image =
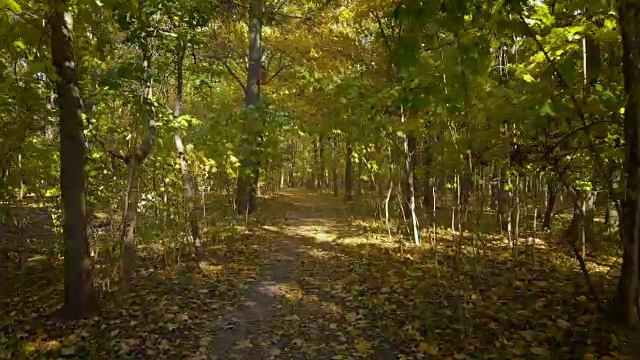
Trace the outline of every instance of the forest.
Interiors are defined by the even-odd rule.
[[[398,359],[639,359],[640,347],[640,0],[0,0],[0,359]]]

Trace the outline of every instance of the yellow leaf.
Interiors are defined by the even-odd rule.
[[[542,356],[546,354],[546,350],[544,348],[538,347],[534,347],[530,349],[531,353],[535,355]]]
[[[355,313],[354,312],[350,312],[345,316],[348,321],[352,323],[356,321],[358,319],[358,315]]]
[[[251,348],[253,347],[253,345],[249,339],[242,341],[238,342],[238,343],[235,347],[236,349],[240,349]]]
[[[75,354],[76,349],[75,346],[70,346],[72,347],[66,347],[61,350],[61,354],[65,356],[67,356]]]
[[[572,326],[566,321],[562,319],[558,319],[556,322],[556,325],[560,328],[564,330],[566,330]]]
[[[433,343],[423,342],[421,342],[418,347],[419,352],[424,353],[422,354],[437,355],[438,353],[438,345]]]
[[[371,348],[371,344],[365,340],[363,339],[358,339],[355,344],[355,348],[357,351],[359,353],[364,355],[368,353],[369,352]]]

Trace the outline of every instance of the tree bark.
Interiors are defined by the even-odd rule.
[[[123,225],[121,235],[122,250],[121,261],[121,279],[120,290],[125,293],[129,291],[131,286],[135,265],[136,258],[135,247],[135,229],[137,221],[139,197],[139,181],[143,171],[142,167],[145,160],[151,151],[156,137],[157,128],[155,108],[153,102],[151,66],[152,58],[152,54],[146,39],[142,44],[143,66],[143,77],[142,81],[144,109],[143,111],[148,121],[148,126],[147,135],[136,149],[126,157],[129,174],[128,183],[128,192],[126,197],[125,206],[126,206],[123,218]]]
[[[189,170],[189,165],[186,156],[186,150],[184,146],[180,132],[179,131],[174,134],[174,140],[179,160],[183,185],[184,198],[188,213],[188,220],[196,257],[196,260],[199,264],[203,258],[201,245],[202,241],[200,230],[198,213],[196,210],[194,195],[196,183]],[[183,69],[184,65],[184,60],[187,46],[186,42],[182,41],[179,45],[176,64],[177,75],[176,80],[176,97],[173,115],[175,119],[179,118],[181,115],[184,87]]]
[[[547,202],[546,200],[547,205],[545,211],[543,219],[542,228],[544,229],[548,229],[550,228],[553,211],[557,197],[557,191],[556,184],[554,180],[548,179],[547,182]]]
[[[332,141],[333,154],[332,169],[332,181],[333,193],[336,198],[339,194],[339,188],[338,171],[338,167],[337,146],[338,146],[337,141],[337,137],[338,136],[334,135]]]
[[[325,143],[324,139],[325,139],[323,134],[320,134],[318,139],[319,149],[319,182],[320,188],[324,190],[326,187],[326,173],[324,155],[324,151]]]
[[[313,160],[314,164],[313,169],[313,182],[312,186],[315,190],[320,189],[320,176],[319,167],[320,169],[319,160],[319,149],[317,140],[315,136],[312,136],[313,150]]]
[[[57,73],[56,86],[60,120],[60,154],[61,160],[60,183],[63,207],[63,232],[65,240],[64,263],[64,314],[71,319],[77,319],[87,316],[92,307],[93,297],[92,266],[87,235],[85,200],[85,148],[83,132],[82,107],[73,52],[73,19],[66,0],[52,0],[50,4],[52,13],[50,19],[52,60]]]
[[[423,206],[427,209],[431,209],[435,201],[434,194],[434,185],[433,172],[431,168],[433,164],[434,156],[433,152],[429,143],[425,140],[423,147],[423,155],[424,179],[423,178],[424,183]]]
[[[623,324],[633,327],[638,327],[639,323],[638,310],[638,273],[639,269],[638,260],[640,245],[640,0],[619,0],[618,7],[619,24],[621,30],[623,50],[623,71],[626,100],[624,118],[625,158],[626,186],[620,225],[620,233],[623,244],[623,262],[614,305],[614,314]]]
[[[346,144],[345,167],[345,199],[349,201],[353,199],[353,170],[352,157],[353,151],[352,144],[349,139]]]
[[[510,235],[509,223],[510,225],[510,199],[511,197],[510,190],[507,189],[509,181],[507,174],[508,164],[501,164],[499,176],[499,181],[498,185],[497,192],[498,223],[502,231],[509,231]]]
[[[244,137],[241,151],[242,155],[237,183],[236,203],[236,207],[239,214],[249,214],[255,209],[257,196],[257,184],[259,176],[259,165],[256,156],[256,146],[260,137],[259,124],[255,123],[255,117],[244,122]],[[252,0],[249,11],[250,16],[249,23],[249,62],[247,76],[247,84],[245,88],[245,106],[250,107],[255,107],[259,105],[261,100],[260,86],[261,82],[262,61],[262,46],[261,42],[262,28],[262,0]]]
[[[405,212],[411,214],[412,228],[413,232],[414,244],[419,246],[421,239],[420,241],[419,225],[416,210],[415,178],[416,156],[415,158],[416,150],[416,137],[411,135],[405,135],[405,157],[406,155],[405,164],[405,201],[408,206]]]

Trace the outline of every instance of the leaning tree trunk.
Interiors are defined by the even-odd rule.
[[[238,174],[236,200],[236,207],[239,214],[248,214],[252,212],[256,206],[257,188],[257,182],[259,175],[259,166],[256,156],[256,146],[260,136],[257,128],[261,125],[256,123],[257,116],[245,121],[243,130],[244,134],[241,152],[242,152],[242,157]],[[247,84],[245,88],[245,105],[248,107],[254,107],[260,104],[261,96],[260,91],[262,48],[261,42],[262,26],[262,0],[252,0],[250,8],[249,39],[249,61],[247,77]]]
[[[625,153],[626,188],[625,198],[621,215],[620,232],[623,244],[623,262],[614,305],[614,313],[621,322],[632,327],[638,327],[639,323],[638,310],[638,275],[639,267],[638,260],[640,248],[640,0],[620,0],[618,9],[619,23],[621,31],[623,48],[623,71],[626,100],[624,119]]]
[[[152,54],[148,44],[143,42],[143,92],[144,112],[148,120],[148,131],[146,136],[138,147],[131,153],[127,157],[127,167],[129,172],[128,185],[128,192],[126,198],[121,237],[122,246],[121,265],[121,279],[120,290],[124,292],[128,292],[131,286],[135,265],[135,229],[137,221],[137,214],[139,199],[139,182],[143,170],[142,166],[144,161],[151,152],[156,135],[157,129],[155,108],[153,102],[151,68]]]
[[[65,240],[64,263],[64,311],[66,316],[72,319],[82,318],[89,313],[93,298],[92,269],[86,226],[85,197],[85,147],[83,133],[82,106],[72,47],[72,14],[68,9],[69,5],[66,0],[52,0],[50,4],[52,13],[50,18],[52,59],[57,75],[56,83],[60,121],[60,154],[61,160],[60,183],[63,207],[63,232]]]
[[[186,155],[186,150],[184,146],[180,132],[179,131],[174,134],[174,140],[178,154],[183,184],[183,190],[185,203],[187,208],[189,226],[195,250],[196,260],[199,264],[203,258],[201,245],[202,241],[200,230],[198,215],[195,204],[194,195],[196,184],[195,179],[191,176]],[[180,117],[182,105],[184,84],[183,73],[184,60],[187,44],[183,40],[179,45],[176,67],[177,71],[176,86],[176,97],[173,114],[176,119]]]

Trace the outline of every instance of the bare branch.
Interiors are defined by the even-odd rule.
[[[288,67],[283,61],[284,51],[280,51],[278,57],[278,70],[270,76],[267,80],[264,85],[268,84],[278,75],[285,69]],[[269,69],[272,57],[271,56],[267,64],[267,69]]]
[[[375,11],[371,10],[370,12],[371,14],[375,19],[378,25],[381,35],[382,36],[388,51],[391,56],[392,50],[390,40],[387,35],[381,20],[379,16]]]
[[[106,145],[97,135],[97,134],[93,133],[93,137],[96,142],[101,146],[103,150],[109,154],[110,156],[114,158],[122,161],[126,164],[129,160],[129,156],[126,156],[114,150],[109,149]]]
[[[246,87],[241,79],[233,70],[229,65],[227,62],[226,62],[220,57],[215,54],[209,54],[209,57],[219,62],[224,66],[227,71],[234,79],[241,88],[246,92]]]

